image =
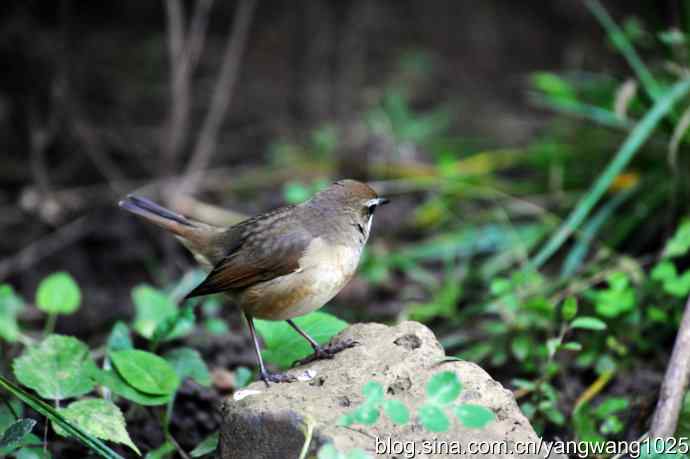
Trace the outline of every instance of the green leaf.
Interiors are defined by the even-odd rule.
[[[251,383],[253,376],[253,372],[249,368],[242,366],[235,368],[234,374],[235,384],[235,388],[241,388],[245,387]]]
[[[201,457],[205,455],[213,453],[217,449],[219,441],[219,432],[214,432],[199,443],[190,453],[190,457]]]
[[[147,394],[162,395],[168,395],[174,393],[180,384],[180,380],[171,365],[164,359],[152,353],[135,349],[112,352],[110,356],[117,371],[124,380],[138,390]]]
[[[552,357],[556,353],[558,349],[561,344],[561,338],[551,338],[546,341],[546,346],[549,357]]]
[[[0,400],[0,432],[3,431],[23,415],[23,406],[19,400],[13,398],[6,401],[10,406],[7,405],[4,400]]]
[[[627,398],[617,397],[609,397],[600,403],[593,412],[595,415],[601,419],[603,419],[613,414],[626,410],[629,406],[630,402]]]
[[[605,330],[607,327],[606,323],[601,320],[594,317],[584,316],[575,319],[570,323],[570,327],[574,329],[585,329],[598,331]]]
[[[578,352],[578,351],[582,350],[582,344],[581,344],[577,342],[569,342],[561,345],[561,349]]]
[[[95,364],[91,358],[88,346],[72,336],[50,335],[37,346],[30,347],[22,356],[14,360],[13,365],[14,373],[19,382],[35,391],[43,398],[58,400],[83,395],[93,390],[93,383],[89,377],[90,372],[95,368]]]
[[[20,329],[17,320],[17,316],[25,304],[22,299],[16,294],[11,286],[7,284],[0,284],[0,338],[10,342],[15,342],[20,334]]]
[[[172,456],[176,451],[175,445],[171,441],[166,441],[160,446],[154,450],[150,451],[146,454],[145,459],[162,459],[167,458]]]
[[[685,97],[690,89],[690,79],[685,79],[676,83],[666,91],[656,100],[654,105],[635,126],[608,165],[559,228],[530,262],[530,266],[535,269],[540,268],[563,244],[580,226],[599,201],[605,194],[615,179],[624,169],[657,127],[658,123],[667,115],[678,101]]]
[[[56,272],[43,279],[39,284],[36,295],[36,304],[38,308],[49,314],[71,314],[78,310],[81,300],[81,290],[72,276],[65,272]]]
[[[667,241],[663,254],[664,257],[676,257],[685,255],[690,249],[690,219],[685,219],[679,226],[672,238]]]
[[[405,405],[405,404],[400,401],[391,399],[387,400],[383,403],[383,408],[386,415],[394,424],[400,425],[404,425],[409,421],[410,415],[409,411]]]
[[[194,306],[186,306],[175,314],[162,320],[156,327],[151,338],[153,342],[167,341],[188,335],[194,329],[195,321]]]
[[[532,75],[532,83],[534,87],[543,92],[550,97],[557,100],[567,102],[573,101],[577,99],[576,92],[571,84],[556,74],[548,72],[537,72]]]
[[[374,425],[377,421],[380,415],[380,411],[377,405],[373,403],[369,403],[365,402],[356,409],[352,414],[354,423],[366,425]]]
[[[300,182],[293,181],[285,183],[283,187],[283,196],[285,201],[289,204],[297,204],[306,200],[310,197],[312,193],[310,189],[305,185]]]
[[[171,395],[155,395],[147,394],[136,389],[130,385],[115,371],[109,371],[97,369],[91,373],[92,379],[98,384],[106,387],[119,396],[143,406],[154,406],[167,404],[171,399]]]
[[[5,430],[0,438],[0,451],[7,451],[9,452],[21,446],[24,439],[31,431],[36,424],[35,420],[26,418],[28,419],[19,419],[12,424]]]
[[[262,355],[265,361],[276,365],[283,369],[291,367],[293,362],[309,355],[313,350],[306,340],[284,321],[274,321],[254,320],[255,325],[264,342],[265,346]],[[325,344],[335,335],[347,327],[347,322],[325,312],[317,311],[293,320],[296,324],[320,344]]]
[[[6,391],[26,404],[35,411],[49,419],[71,435],[84,445],[105,459],[123,459],[122,457],[106,445],[100,440],[86,432],[78,426],[72,424],[61,414],[52,407],[34,395],[26,391],[0,375],[0,388]]]
[[[449,428],[449,422],[448,418],[441,409],[437,405],[427,403],[421,406],[418,411],[419,420],[425,429],[431,432],[446,432]]]
[[[331,443],[327,443],[322,446],[319,450],[317,454],[317,459],[345,459],[343,454],[339,452],[335,446]]]
[[[484,406],[468,403],[463,403],[458,405],[454,408],[454,412],[459,421],[466,427],[471,428],[482,428],[496,419],[494,412]]]
[[[512,340],[511,345],[511,350],[516,359],[520,361],[524,361],[528,356],[530,352],[532,345],[530,339],[527,335],[519,335]]]
[[[382,401],[384,397],[384,391],[383,386],[379,383],[375,381],[369,381],[363,386],[362,393],[369,403],[377,403]]]
[[[575,318],[577,314],[578,310],[578,305],[576,297],[568,297],[564,302],[563,307],[562,305],[561,315],[564,321],[569,321]]]
[[[359,448],[354,448],[346,453],[345,458],[346,459],[372,459],[372,457],[363,450]]]
[[[116,405],[109,401],[101,399],[83,399],[72,403],[67,407],[58,411],[69,421],[78,426],[86,432],[100,439],[123,444],[128,446],[140,456],[140,451],[132,441],[126,429],[125,420],[123,414]],[[60,426],[54,424],[53,426],[56,432],[64,436],[69,436]]]
[[[177,314],[177,306],[169,296],[158,290],[148,285],[142,285],[135,287],[132,291],[132,297],[135,307],[136,312],[133,327],[139,334],[146,338],[152,338],[157,326],[165,320]]]
[[[194,349],[186,347],[182,347],[167,352],[164,356],[172,366],[181,381],[187,378],[191,379],[203,386],[208,387],[211,385],[211,378],[207,367],[200,353]]]
[[[124,322],[118,321],[113,327],[107,341],[107,348],[108,352],[116,351],[133,348],[130,332],[128,326]]]
[[[15,459],[51,459],[51,455],[49,451],[43,451],[42,441],[39,437],[33,434],[30,434],[25,437],[23,446],[17,451],[14,454]]]
[[[455,372],[449,371],[445,371],[434,374],[429,380],[426,387],[426,391],[428,400],[434,403],[443,404],[447,404],[453,402],[458,396],[462,389],[462,385]]]

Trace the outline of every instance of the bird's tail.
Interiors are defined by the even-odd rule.
[[[120,207],[143,218],[148,221],[157,225],[183,238],[187,238],[199,228],[196,224],[185,217],[159,205],[152,201],[146,198],[131,195],[119,202]]]

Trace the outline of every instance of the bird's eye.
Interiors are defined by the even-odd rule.
[[[365,208],[365,211],[366,215],[373,215],[376,209],[377,205],[375,204],[371,204]]]

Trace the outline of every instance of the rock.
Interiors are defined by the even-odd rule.
[[[306,369],[311,380],[284,384],[273,384],[268,388],[261,382],[256,382],[224,402],[219,449],[219,459],[275,459],[298,458],[305,443],[305,432],[313,428],[309,458],[324,444],[331,442],[341,451],[346,452],[359,447],[372,457],[446,457],[454,454],[424,454],[423,446],[443,448],[441,441],[446,441],[446,448],[494,448],[494,451],[470,451],[462,457],[544,457],[536,454],[513,454],[497,449],[516,446],[518,442],[538,444],[539,439],[525,417],[520,411],[511,392],[505,389],[476,364],[463,361],[444,361],[444,351],[432,332],[424,325],[414,322],[405,322],[393,327],[377,324],[355,324],[341,332],[333,341],[352,339],[360,344],[336,355],[335,359],[318,361],[289,372],[304,379]],[[481,429],[464,428],[452,415],[450,430],[440,433],[429,432],[417,421],[416,410],[424,401],[426,383],[432,375],[441,371],[455,371],[464,387],[457,401],[483,405],[494,412],[497,419]],[[386,389],[386,396],[400,400],[410,409],[412,416],[407,424],[400,426],[393,424],[383,413],[373,426],[355,425],[345,427],[338,424],[339,419],[363,402],[362,388],[368,381],[378,381]],[[380,454],[389,443],[397,443],[398,450]],[[410,456],[413,441],[417,454]]]

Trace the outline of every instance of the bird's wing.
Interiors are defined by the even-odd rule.
[[[311,234],[301,225],[291,225],[286,217],[289,212],[284,211],[253,218],[228,230],[228,254],[213,269],[202,283],[185,297],[188,298],[248,287],[252,285],[294,272],[300,268],[299,261],[312,239]]]

